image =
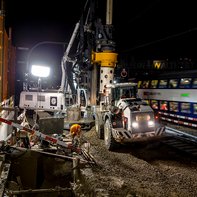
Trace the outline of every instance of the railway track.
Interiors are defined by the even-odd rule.
[[[191,135],[187,133],[170,127],[166,127],[166,130],[167,138],[162,141],[163,143],[167,144],[167,145],[177,149],[178,150],[185,153],[189,154],[194,157],[197,158],[197,136]]]

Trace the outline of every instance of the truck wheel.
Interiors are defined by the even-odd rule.
[[[95,128],[97,135],[99,139],[104,139],[104,133],[103,124],[101,123],[100,116],[97,114],[96,113],[95,120]]]
[[[116,148],[117,148],[118,144],[113,137],[112,132],[112,125],[110,120],[108,119],[106,119],[104,127],[104,138],[105,144],[108,150],[112,151],[113,150]]]

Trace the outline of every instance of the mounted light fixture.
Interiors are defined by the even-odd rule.
[[[40,77],[48,77],[50,73],[50,68],[46,66],[36,65],[32,65],[31,69],[31,73],[35,76]]]

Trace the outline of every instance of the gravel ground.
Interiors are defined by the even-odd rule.
[[[186,155],[182,155],[171,149],[158,141],[156,142],[153,141],[141,143],[135,143],[124,145],[117,151],[111,152],[106,149],[104,145],[104,141],[97,138],[94,126],[90,131],[84,133],[85,138],[90,142],[90,154],[94,156],[98,166],[91,167],[82,169],[86,184],[85,188],[86,192],[80,188],[79,189],[80,196],[89,196],[93,197],[104,196],[117,197],[115,196],[128,197],[136,196],[141,197],[197,197],[197,163],[196,159],[193,159]]]

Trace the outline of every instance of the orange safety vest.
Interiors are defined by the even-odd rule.
[[[81,131],[81,126],[78,124],[73,124],[70,128],[70,132],[72,136],[79,135],[80,135]]]

